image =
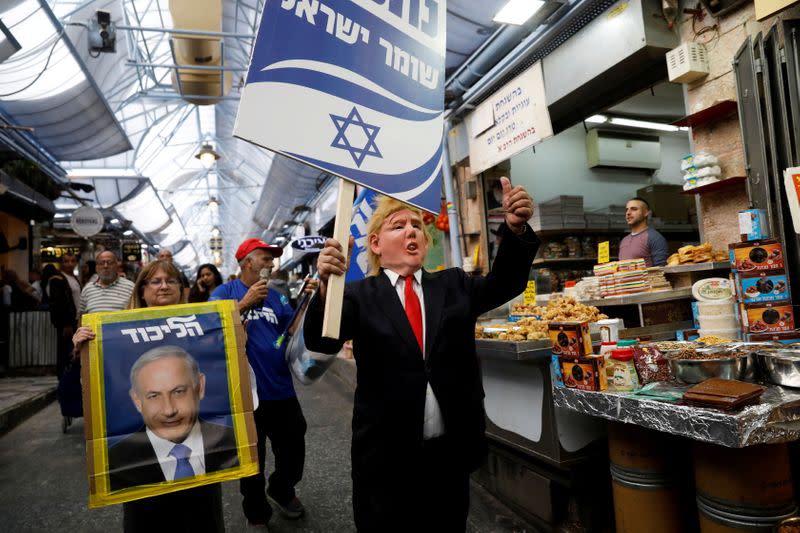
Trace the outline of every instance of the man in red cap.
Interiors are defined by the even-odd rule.
[[[246,351],[249,362],[255,373],[259,404],[254,414],[258,438],[259,474],[240,480],[240,486],[245,516],[251,524],[267,524],[272,514],[271,502],[285,517],[294,519],[304,515],[304,507],[296,496],[294,487],[301,480],[304,466],[306,422],[294,389],[291,374],[285,359],[286,342],[278,347],[276,341],[286,330],[294,312],[285,296],[273,290],[268,290],[268,282],[275,258],[282,254],[282,248],[268,244],[259,239],[249,238],[240,245],[235,255],[241,269],[241,276],[216,288],[209,300],[231,299],[236,301],[247,331]],[[269,477],[269,487],[265,490],[264,466],[266,440],[268,436],[275,459],[274,471]]]

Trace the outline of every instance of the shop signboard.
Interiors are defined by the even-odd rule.
[[[72,255],[78,257],[81,255],[81,246],[48,246],[41,248],[40,257],[42,264],[53,263],[59,262],[62,256],[66,254]]]
[[[326,237],[319,235],[311,235],[298,238],[291,242],[291,247],[294,249],[304,253],[317,253],[321,251],[326,241]]]
[[[86,238],[94,236],[103,229],[104,221],[104,217],[100,211],[90,206],[82,206],[73,212],[70,223],[74,232],[81,236]]]
[[[265,6],[236,120],[235,136],[434,213],[440,206],[443,147],[444,73],[446,5],[444,0],[406,2],[365,0],[343,2],[308,0],[267,0]]]
[[[141,245],[138,243],[122,243],[122,250],[123,260],[126,262],[139,262],[142,260]]]
[[[466,119],[468,131],[471,173],[477,174],[554,135],[547,106],[541,62],[538,62],[504,86],[476,108]]]

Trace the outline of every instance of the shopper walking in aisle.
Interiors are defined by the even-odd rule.
[[[241,269],[241,277],[217,287],[209,300],[232,299],[236,301],[247,331],[246,353],[251,366],[255,373],[259,406],[254,413],[258,442],[259,474],[240,480],[240,489],[244,514],[251,524],[266,524],[272,516],[271,502],[286,518],[295,519],[301,517],[305,510],[295,491],[295,486],[302,478],[304,466],[306,422],[296,396],[290,371],[285,359],[286,343],[276,346],[276,341],[287,329],[294,313],[286,297],[268,288],[269,274],[273,267],[273,260],[282,254],[282,249],[254,238],[243,241],[235,255]],[[269,485],[265,492],[265,449],[268,437],[275,459],[274,471],[269,477]]]
[[[191,285],[187,277],[178,268],[179,274],[179,279],[181,283],[182,289],[182,300],[187,302],[189,295]],[[171,251],[167,249],[160,249],[158,256],[158,260],[165,261],[174,264],[173,255]]]
[[[106,250],[98,254],[96,258],[97,279],[86,284],[81,294],[79,309],[79,315],[96,312],[121,310],[126,307],[134,286],[133,282],[118,276],[118,258],[113,252]]]
[[[304,336],[308,349],[328,353],[338,353],[344,341],[351,338],[358,371],[354,405],[352,450],[353,504],[356,527],[361,532],[464,531],[469,507],[469,474],[481,464],[487,453],[481,376],[475,349],[474,330],[477,316],[504,303],[524,290],[539,241],[527,223],[533,212],[532,200],[523,187],[512,187],[507,178],[501,178],[506,222],[501,227],[502,241],[488,277],[471,277],[459,268],[430,273],[422,269],[430,241],[419,209],[383,197],[367,226],[367,244],[371,276],[345,287],[339,341],[322,338],[322,318],[329,275],[344,275],[348,264],[341,244],[329,238],[318,259],[320,292],[311,302],[305,321]]]
[[[71,292],[76,314],[78,314],[81,294],[81,285],[79,281],[75,276],[75,272],[78,262],[77,256],[68,253],[62,255],[60,259],[60,270],[61,274],[68,284]]]
[[[158,531],[207,532],[221,532],[225,530],[222,509],[221,487],[219,483],[202,486],[130,502],[123,503],[123,523],[125,532],[135,532],[152,533]],[[129,309],[155,307],[178,304],[183,301],[178,269],[169,261],[154,261],[143,268],[136,281],[130,296]],[[95,332],[87,327],[79,327],[73,339],[76,352],[80,350],[84,343],[95,338]],[[98,259],[98,267],[102,263]]]
[[[209,264],[203,264],[198,268],[195,282],[190,291],[188,298],[188,303],[204,302],[208,300],[215,288],[223,284],[222,277],[216,266]]]

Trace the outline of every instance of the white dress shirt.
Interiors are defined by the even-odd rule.
[[[147,427],[146,432],[152,446],[156,454],[164,476],[167,481],[174,481],[175,472],[177,467],[177,459],[169,454],[177,443],[161,438]],[[189,460],[190,464],[196,476],[206,473],[205,466],[204,444],[199,421],[197,421],[187,437],[181,444],[186,446],[192,451]]]
[[[443,435],[445,432],[444,424],[441,413],[440,407],[429,382],[427,382],[426,397],[424,412],[423,437],[426,440]],[[423,292],[421,284],[422,270],[420,269],[414,273],[414,281],[413,289],[419,299],[422,313],[422,345],[425,346],[426,334],[426,315]],[[384,269],[384,271],[394,287],[403,306],[405,309],[405,279],[401,278],[399,274],[389,269]]]

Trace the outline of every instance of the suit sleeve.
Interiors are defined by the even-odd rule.
[[[339,339],[331,339],[322,337],[322,328],[324,312],[324,302],[316,295],[311,299],[305,316],[303,334],[306,347],[313,351],[330,354],[338,353],[345,341],[353,338],[353,325],[356,321],[358,307],[355,301],[354,294],[350,287],[346,286],[342,308],[342,315]]]
[[[474,304],[473,315],[478,316],[507,302],[522,292],[526,288],[531,266],[541,242],[528,224],[521,235],[514,234],[506,224],[501,224],[500,231],[501,242],[498,249],[498,253],[489,273],[485,278],[477,277],[468,278],[473,285]]]

